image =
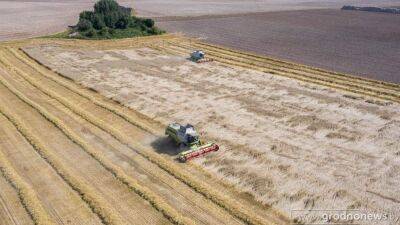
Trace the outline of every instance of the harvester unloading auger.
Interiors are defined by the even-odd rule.
[[[189,124],[183,126],[177,123],[172,123],[167,126],[165,133],[167,135],[175,141],[179,145],[182,152],[179,153],[179,158],[182,162],[186,162],[186,161],[214,151],[219,151],[219,146],[214,143],[209,143],[203,144],[199,137],[199,136],[193,126]]]

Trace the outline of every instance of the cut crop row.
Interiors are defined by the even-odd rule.
[[[104,224],[124,224],[123,221],[113,209],[107,206],[109,205],[102,197],[97,195],[95,190],[84,181],[73,175],[73,172],[62,163],[52,152],[34,133],[29,127],[24,124],[23,120],[9,112],[6,107],[0,106],[0,110],[17,129],[21,134],[33,147],[38,153],[57,173],[71,188],[79,194],[84,202],[86,202],[92,211],[97,214]],[[21,93],[10,85],[4,78],[0,77],[0,83],[22,100],[24,97]]]
[[[49,75],[47,71],[49,68],[43,65],[43,67],[39,66],[43,64],[41,64],[34,59],[32,59],[28,54],[23,52],[23,49],[21,55],[18,50],[11,48],[7,48],[11,54],[30,67],[35,70],[43,76],[62,86],[88,100],[112,113],[116,114],[125,120],[129,123],[140,128],[145,131],[152,133],[154,135],[159,135],[158,132],[142,123],[138,123],[138,119],[131,116],[122,109],[120,105],[113,104],[108,102],[108,99],[99,100],[97,96],[94,96],[94,94],[86,89],[81,88],[78,84],[74,83],[70,79],[66,78],[61,74],[54,72],[60,76]],[[205,170],[201,170],[193,164],[189,164],[202,173],[205,173]],[[140,118],[139,121],[147,120],[149,118],[142,118],[146,116],[139,115]],[[113,106],[116,108],[109,108]],[[207,175],[210,176],[210,174]]]
[[[32,219],[35,224],[40,225],[51,225],[56,224],[50,218],[48,214],[44,209],[44,208],[33,189],[29,184],[25,182],[15,170],[1,150],[0,153],[0,172],[11,186],[17,191],[21,203]],[[7,118],[7,116],[0,111],[0,114]]]
[[[235,55],[244,58],[255,61],[273,63],[274,65],[290,69],[293,69],[306,72],[328,76],[332,76],[348,80],[353,80],[362,83],[373,85],[380,85],[381,87],[385,87],[389,89],[391,88],[395,90],[400,90],[400,85],[398,84],[382,81],[351,75],[332,71],[328,71],[323,69],[305,65],[276,59],[251,53],[220,46],[194,40],[190,43],[200,47],[207,48],[214,51],[220,51],[223,53],[227,53]]]
[[[155,164],[196,191],[226,210],[236,217],[248,224],[272,224],[265,221],[260,217],[254,213],[240,205],[239,203],[215,191],[209,186],[199,181],[195,180],[192,176],[161,156],[155,153],[141,145],[136,143],[129,143],[128,138],[126,138],[124,134],[107,123],[85,111],[81,109],[74,104],[70,102],[65,98],[49,90],[41,85],[40,82],[35,81],[32,77],[25,74],[24,79],[47,95],[57,100],[66,107],[86,120],[112,136],[122,143],[128,146],[139,154]]]
[[[191,225],[195,224],[192,220],[183,216],[165,202],[162,198],[146,187],[141,185],[135,180],[127,175],[122,169],[116,166],[84,140],[64,123],[45,109],[28,98],[20,92],[8,84],[7,83],[7,88],[22,100],[40,113],[44,117],[63,132],[69,139],[79,146],[92,157],[97,161],[118,180],[147,201],[173,223],[180,225]],[[27,74],[17,69],[16,72],[25,79]],[[56,100],[62,96],[56,96]],[[34,86],[38,89],[40,87]],[[121,222],[116,224],[122,224]]]
[[[387,93],[379,91],[372,91],[368,88],[362,87],[356,85],[350,84],[342,84],[332,80],[321,79],[316,77],[308,77],[294,74],[290,73],[282,72],[277,73],[275,69],[271,69],[266,67],[259,66],[248,62],[243,62],[234,60],[230,57],[225,55],[216,54],[211,52],[207,52],[211,57],[217,61],[228,65],[250,69],[273,74],[278,74],[285,77],[291,78],[305,82],[312,83],[331,88],[355,93],[360,95],[369,96],[395,102],[400,102],[400,99],[397,94]],[[168,48],[173,48],[177,52],[182,54],[186,53],[191,49],[186,47],[178,46],[168,46]],[[182,50],[178,50],[179,47]]]
[[[21,50],[29,59],[34,61],[35,63],[28,60],[23,56],[15,49],[11,48],[6,49],[11,52],[15,57],[42,75],[56,83],[66,88],[72,92],[84,98],[89,100],[98,106],[117,115],[133,125],[152,134],[156,134],[160,133],[151,126],[141,123],[136,122],[137,119],[133,117],[127,113],[119,106],[115,106],[115,104],[100,100],[96,97],[86,92],[88,91],[77,88],[75,83],[71,83],[62,79],[64,78],[70,80],[70,78],[64,76],[64,75],[54,71],[53,72],[60,76],[60,77],[49,75],[41,71],[40,65],[48,70],[52,71],[49,67],[41,63],[32,57],[27,53],[23,50]],[[146,117],[143,115],[137,115],[140,117]]]
[[[233,56],[223,53],[218,53],[211,51],[207,53],[218,61],[222,61],[226,63],[226,61],[234,62],[239,64],[243,66],[248,66],[248,67],[256,70],[269,72],[273,74],[281,75],[287,77],[291,77],[297,79],[310,79],[342,86],[347,86],[355,89],[359,89],[371,92],[376,93],[390,97],[400,98],[400,96],[397,91],[393,91],[389,92],[387,90],[369,86],[362,86],[357,84],[357,82],[352,82],[342,81],[342,79],[332,79],[328,76],[321,76],[313,74],[301,74],[297,72],[284,70],[275,66],[261,65],[252,61],[247,60],[243,60],[241,57]],[[191,50],[190,46],[180,43],[173,46],[180,48],[187,50]]]
[[[278,73],[289,73],[307,77],[310,77],[323,80],[334,80],[335,83],[348,85],[357,88],[362,88],[369,89],[372,91],[376,91],[384,93],[394,96],[399,97],[398,92],[400,89],[387,85],[383,85],[379,82],[374,82],[366,81],[362,79],[356,79],[349,76],[340,76],[329,74],[322,74],[317,71],[313,71],[307,72],[303,70],[299,70],[289,66],[285,65],[277,65],[266,60],[265,61],[255,60],[251,58],[246,58],[239,54],[229,51],[224,51],[217,48],[204,47],[203,45],[199,45],[195,43],[192,45],[199,47],[205,48],[218,55],[225,56],[229,56],[226,58],[241,62],[248,63],[248,64],[267,68],[277,72]],[[175,44],[186,48],[190,48],[190,45],[186,45],[180,42]]]

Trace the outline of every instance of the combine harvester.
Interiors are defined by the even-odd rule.
[[[181,152],[180,152],[178,157],[180,161],[185,162],[189,160],[211,152],[219,150],[219,146],[215,143],[211,143],[203,144],[199,137],[199,136],[193,126],[189,124],[183,126],[177,123],[172,123],[167,126],[165,133],[167,135],[175,141],[180,147]]]
[[[193,52],[190,55],[190,59],[195,62],[198,63],[210,62],[214,60],[213,59],[207,58],[205,58],[205,54],[204,52],[200,50],[197,50]]]

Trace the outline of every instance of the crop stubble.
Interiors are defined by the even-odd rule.
[[[395,106],[398,104],[387,101],[387,97],[397,100],[397,96],[392,94],[398,89],[398,85],[353,77],[299,65],[295,65],[266,58],[223,49],[213,46],[208,46],[192,42],[192,46],[207,46],[207,52],[216,60],[233,68],[234,65],[269,71],[276,71],[274,74],[294,78],[293,74],[308,76],[304,83],[282,78],[265,73],[263,78],[263,73],[251,72],[247,70],[232,69],[228,71],[239,71],[243,74],[232,73],[228,76],[224,72],[210,70],[217,68],[225,68],[216,63],[211,63],[207,66],[197,66],[184,60],[192,48],[187,42],[182,41],[178,43],[156,43],[149,47],[170,53],[175,56],[160,54],[164,57],[175,60],[180,59],[175,66],[185,64],[179,67],[186,70],[178,71],[178,75],[165,73],[164,66],[161,71],[157,66],[145,68],[141,63],[145,63],[136,58],[139,62],[135,66],[135,70],[141,71],[146,68],[146,76],[142,78],[130,78],[127,82],[137,79],[132,85],[135,91],[140,91],[141,87],[135,86],[138,81],[145,82],[147,77],[153,77],[162,83],[153,82],[148,88],[164,84],[166,82],[190,88],[186,92],[192,93],[191,96],[204,96],[204,87],[214,91],[207,95],[217,102],[223,103],[218,108],[223,114],[224,108],[229,109],[230,99],[235,100],[247,112],[254,113],[254,117],[269,124],[273,123],[270,128],[261,130],[256,126],[252,128],[236,126],[239,121],[228,123],[219,123],[218,118],[227,119],[237,116],[224,113],[224,117],[210,117],[209,125],[198,124],[199,127],[207,128],[211,124],[227,132],[235,132],[239,131],[241,136],[245,136],[253,128],[266,136],[258,140],[265,141],[266,151],[271,147],[270,154],[264,154],[250,143],[245,145],[237,144],[233,141],[217,135],[212,138],[225,147],[230,146],[229,151],[224,151],[215,157],[206,157],[204,166],[214,165],[222,168],[218,173],[240,178],[252,171],[248,168],[242,172],[234,170],[247,160],[238,161],[238,165],[233,166],[235,158],[239,160],[242,156],[259,164],[263,164],[267,169],[274,169],[274,164],[283,174],[303,177],[311,182],[316,182],[315,177],[309,175],[291,174],[290,167],[283,165],[277,165],[269,158],[276,157],[287,158],[286,162],[300,160],[302,149],[308,158],[312,158],[312,149],[307,148],[318,142],[322,149],[331,148],[337,149],[330,152],[329,157],[340,157],[333,161],[345,163],[340,156],[351,147],[351,143],[358,141],[360,135],[347,129],[359,129],[350,124],[355,113],[361,113],[363,119],[365,114],[374,119],[368,119],[369,123],[365,125],[370,135],[374,135],[373,131],[369,129],[382,125],[384,129],[392,129],[395,135],[395,129],[391,127],[396,113]],[[270,186],[269,180],[258,179],[257,174],[249,174],[244,181],[253,186],[256,193],[269,193],[264,187],[270,187],[276,190],[281,186]],[[339,121],[336,125],[328,122],[336,121],[331,117],[327,118],[325,114],[324,120],[312,114],[316,104],[322,107],[331,102],[332,109],[337,111],[332,111],[319,108],[318,111],[328,111],[341,117],[346,116],[344,120]],[[292,196],[288,193],[282,197],[283,201],[301,202],[303,197],[308,205],[321,201],[311,198],[307,199],[308,194],[300,191],[297,195]],[[360,191],[356,184],[351,190],[346,189],[345,197],[356,205],[359,197],[356,191]],[[324,87],[334,87],[339,83],[345,88],[346,94],[341,97],[339,92]],[[324,139],[313,137],[313,133],[320,131],[331,131]],[[145,51],[140,50],[110,51],[116,54],[138,52],[142,55]],[[323,79],[322,88],[307,84],[319,79]],[[367,158],[368,154],[356,151],[350,153],[358,157]],[[296,147],[297,143],[302,143],[299,138],[310,140],[306,146]],[[191,75],[197,79],[190,80],[186,79],[187,69],[193,69]],[[347,140],[348,146],[344,146],[341,142],[331,141],[331,139]],[[279,137],[281,131],[291,136],[284,140]],[[356,164],[348,167],[353,169],[366,166],[362,164]],[[158,104],[163,98],[155,98],[149,101]],[[290,101],[305,101],[302,106]],[[334,194],[343,197],[343,189]],[[273,196],[266,196],[264,200],[277,199]],[[394,115],[387,115],[386,110],[393,110]],[[180,112],[173,111],[172,115],[181,116]],[[384,140],[388,140],[387,134],[382,133]],[[301,132],[298,127],[304,127],[308,128]],[[160,89],[160,94],[170,94]],[[284,99],[279,100],[279,94],[283,94]],[[210,69],[207,75],[200,73]],[[165,115],[159,114],[159,118],[165,119]],[[251,120],[243,119],[251,126]],[[258,90],[257,94],[250,92],[254,89]],[[162,105],[163,110],[168,110],[167,106]],[[108,54],[109,52],[98,51],[102,54]],[[86,51],[79,51],[80,54],[86,54]],[[373,150],[369,149],[371,154],[376,154]],[[203,110],[212,109],[213,105],[209,105],[209,108]],[[75,52],[72,48],[66,52]],[[86,76],[85,71],[82,71],[82,76]],[[72,76],[66,71],[66,76]],[[124,98],[118,98],[124,103]],[[315,172],[308,170],[307,174]],[[376,100],[370,96],[377,96]],[[208,117],[200,119],[206,121]],[[376,136],[378,141],[381,136]],[[107,79],[108,75],[102,75]],[[113,85],[119,85],[113,81]],[[312,96],[311,100],[306,96]],[[347,188],[344,184],[341,188]],[[318,151],[313,153],[319,155]],[[97,88],[94,90],[103,91]],[[156,54],[154,50],[151,54]],[[230,91],[235,91],[237,95]],[[203,102],[203,98],[198,100]],[[278,84],[279,80],[283,83]]]
[[[109,171],[121,182],[140,195],[175,224],[191,224],[190,220],[184,218],[167,205],[149,190],[141,186],[117,166],[110,162],[83,140],[66,125],[69,119],[56,117],[45,108],[50,107],[44,103],[40,103],[42,97],[34,95],[28,97],[21,92],[33,89],[32,93],[39,91],[52,100],[46,100],[53,104],[56,100],[59,109],[64,107],[63,113],[85,120],[101,130],[108,132],[119,142],[132,148],[144,149],[143,147],[129,141],[120,131],[108,125],[100,119],[77,107],[85,108],[84,104],[74,103],[62,96],[54,92],[55,83],[51,84],[41,76],[39,80],[37,74],[33,75],[23,72],[29,66],[23,66],[21,70],[15,68],[16,59],[23,57],[14,49],[1,52],[8,56],[2,59],[3,66],[12,76],[3,76],[13,83],[17,80],[23,81],[33,87],[19,87],[20,91],[12,87],[4,78],[2,83],[20,99],[32,107],[51,123],[57,127],[71,140]],[[195,193],[185,192],[196,196],[196,192],[201,194],[202,198],[206,197],[206,202],[199,197],[195,198],[197,202],[191,202],[187,204],[197,204],[199,208],[208,205],[202,213],[207,213],[206,209],[215,208],[215,221],[223,222],[218,217],[226,219],[228,223],[233,224],[232,215],[243,222],[251,224],[270,224],[265,220],[241,207],[234,201],[214,191],[207,185],[201,184],[185,172],[176,172],[181,169],[148,150],[135,150],[142,156],[144,161],[148,160],[162,169],[170,176],[175,177],[179,183],[183,182],[195,191]],[[120,224],[124,223],[108,204],[107,200],[101,200],[103,196],[96,196],[97,193],[74,172],[53,153],[51,148],[47,147],[39,138],[35,136],[35,131],[28,130],[30,125],[24,124],[25,120],[17,116],[3,108],[4,113],[7,114],[8,118],[30,142],[42,156],[72,188],[80,194],[82,198],[104,223],[115,224]],[[107,108],[110,113],[115,113],[123,120],[137,126],[132,116],[128,116],[121,109],[108,104],[89,96],[86,91],[84,98],[103,108]],[[83,96],[83,91],[79,91],[79,87],[74,87],[74,92],[79,94],[70,99]],[[198,217],[196,222],[208,223],[213,218],[205,218],[204,222]],[[142,129],[146,124],[139,125]],[[73,88],[69,83],[69,90]],[[6,61],[12,59],[12,63]],[[43,86],[45,83],[50,86]],[[270,218],[275,219],[270,215]],[[281,219],[274,220],[281,221]]]

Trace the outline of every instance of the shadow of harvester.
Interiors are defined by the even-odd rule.
[[[152,142],[151,145],[156,151],[157,153],[170,155],[171,156],[177,156],[180,152],[179,146],[170,138],[166,136],[165,137],[161,137]]]

